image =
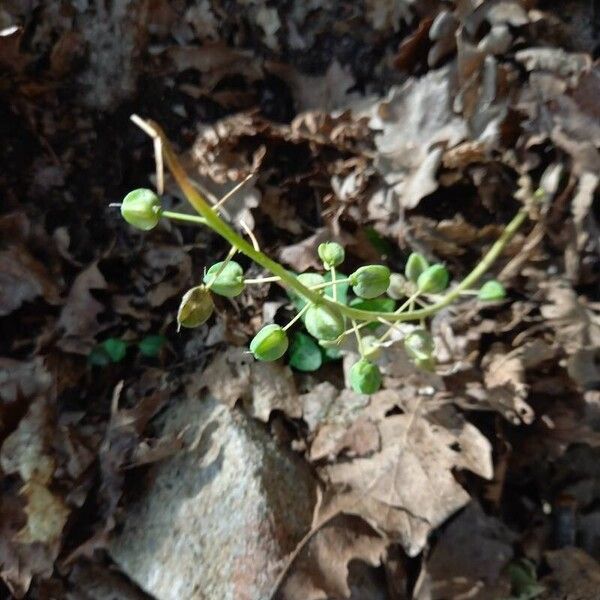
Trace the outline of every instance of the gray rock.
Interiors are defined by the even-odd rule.
[[[195,400],[178,402],[165,416],[163,434],[187,428],[186,439],[189,449],[154,466],[138,500],[126,509],[123,527],[111,542],[109,552],[122,570],[144,590],[161,600],[265,600],[286,558],[310,526],[315,495],[314,481],[307,466],[289,452],[277,446],[263,427],[240,412],[230,410],[213,399]]]

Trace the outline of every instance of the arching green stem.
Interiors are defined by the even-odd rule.
[[[459,297],[461,292],[473,286],[478,280],[491,266],[526,219],[528,213],[522,208],[509,223],[502,234],[478,264],[460,284],[449,291],[437,302],[424,308],[398,313],[392,313],[362,310],[346,306],[326,297],[305,286],[291,273],[281,265],[253,247],[225,222],[218,215],[189,180],[170,143],[161,128],[152,121],[146,122],[161,139],[165,160],[175,179],[189,202],[206,222],[206,225],[255,262],[279,278],[281,285],[294,291],[310,302],[334,306],[348,318],[368,322],[377,321],[380,317],[393,322],[420,320],[434,315]]]

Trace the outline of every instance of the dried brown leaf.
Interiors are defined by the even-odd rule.
[[[246,350],[239,348],[231,348],[227,351],[219,354],[202,374],[201,385],[207,387],[211,395],[231,408],[238,400],[242,400],[249,414],[260,420],[268,422],[272,410],[281,410],[291,418],[299,418],[302,414],[302,406],[297,393],[292,373],[289,367],[276,363],[266,363],[255,361]]]
[[[346,598],[350,596],[350,588],[348,584],[349,565],[350,561],[357,560],[363,561],[373,566],[379,565],[385,552],[386,542],[379,536],[362,520],[352,516],[339,515],[316,532],[293,565],[277,598],[281,600],[326,600],[331,597]]]
[[[582,348],[590,347],[595,348],[600,347],[600,316],[591,310],[583,300],[579,298],[568,282],[563,280],[554,279],[542,284],[545,295],[545,303],[540,307],[540,312],[554,331],[557,343],[567,354],[571,354]]]
[[[545,553],[545,560],[553,571],[541,580],[542,585],[546,586],[546,591],[542,596],[543,600],[561,600],[568,598],[592,599],[597,597],[600,586],[600,564],[579,548],[568,547]]]
[[[443,530],[426,562],[425,573],[421,575],[415,594],[417,600],[423,599],[440,600],[447,598],[467,597],[482,600],[487,598],[506,597],[510,596],[510,582],[502,577],[502,572],[513,556],[512,546],[516,536],[498,519],[485,514],[478,503],[473,501],[454,519]]]
[[[58,496],[52,493],[43,485],[35,481],[29,481],[20,492],[28,499],[25,509],[27,516],[26,526],[13,538],[17,542],[23,544],[31,544],[40,543],[52,547],[58,543],[70,512],[69,508],[65,504]]]
[[[370,128],[382,131],[376,138],[376,145],[379,153],[375,164],[388,183],[393,185],[401,205],[407,208],[414,208],[424,196],[434,192],[438,185],[434,175],[441,161],[442,152],[441,145],[451,147],[462,141],[467,133],[465,123],[452,112],[452,85],[449,67],[430,72],[419,79],[410,79],[402,88],[393,88],[386,99],[374,105],[371,110]]]
[[[31,301],[40,296],[50,303],[55,304],[59,302],[59,290],[55,281],[48,272],[45,266],[31,255],[23,246],[12,246],[0,253],[0,316],[8,315],[25,303]]]
[[[109,324],[99,324],[98,317],[104,310],[104,305],[94,298],[91,291],[107,289],[107,282],[99,270],[96,261],[78,274],[72,286],[57,323],[57,329],[62,330],[63,335],[58,344],[61,349],[67,352],[87,355],[96,344],[95,336]]]
[[[452,469],[468,469],[485,478],[492,478],[491,447],[486,438],[474,427],[457,416],[439,423],[414,415],[395,415],[384,419],[380,424],[381,450],[367,458],[357,458],[350,461],[327,466],[321,469],[322,475],[338,493],[324,509],[325,513],[338,511],[359,515],[390,540],[400,542],[411,557],[417,555],[425,545],[428,534],[449,516],[468,502],[469,496],[452,475]]]
[[[4,472],[8,474],[17,473],[24,482],[34,481],[40,484],[48,484],[52,478],[56,466],[56,462],[51,449],[53,430],[51,422],[52,412],[45,398],[40,397],[31,404],[27,413],[13,433],[6,438],[0,450],[0,464]]]

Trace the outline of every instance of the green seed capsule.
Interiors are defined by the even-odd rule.
[[[159,197],[153,191],[148,189],[140,188],[128,193],[123,200],[120,210],[123,217],[129,224],[136,228],[146,231],[153,229],[158,223],[160,218],[159,214],[161,206]]]
[[[435,365],[434,352],[434,342],[430,333],[423,329],[417,329],[409,334],[404,341],[405,350],[416,366],[425,370],[433,371]]]
[[[273,324],[265,325],[255,336],[250,343],[250,351],[257,360],[270,362],[279,359],[287,350],[289,342],[287,334],[279,325]]]
[[[241,266],[235,261],[230,261],[225,265],[220,273],[224,260],[211,266],[208,270],[203,279],[204,283],[209,286],[211,290],[220,295],[228,297],[234,297],[238,295],[243,291],[245,286],[243,278],[243,271]]]
[[[418,276],[417,287],[421,293],[430,294],[434,294],[442,292],[447,288],[449,281],[449,274],[447,270],[443,265],[438,263],[430,266]]]
[[[344,331],[344,319],[340,311],[333,307],[326,305],[311,305],[306,312],[304,321],[307,331],[316,338],[320,340],[336,340]]]
[[[364,358],[373,361],[377,360],[381,355],[381,347],[378,340],[375,336],[367,335],[362,338],[362,342],[363,354]]]
[[[404,276],[398,273],[391,273],[390,278],[390,284],[386,292],[389,297],[395,300],[399,300],[406,297],[410,296],[414,290],[414,284],[407,281]]]
[[[386,292],[390,283],[390,270],[386,267],[382,265],[367,265],[358,269],[349,277],[350,283],[353,287],[354,294],[362,298],[369,299],[377,297]]]
[[[365,394],[372,394],[378,391],[381,386],[381,375],[379,369],[376,365],[365,358],[362,358],[353,365],[350,371],[350,382],[353,390],[358,393]]]
[[[408,334],[404,341],[404,345],[407,352],[412,358],[419,358],[431,356],[434,351],[434,343],[433,338],[429,332],[424,329],[417,329]]]
[[[344,249],[340,244],[333,242],[327,242],[319,244],[318,248],[318,253],[323,263],[324,267],[328,270],[341,264],[345,258],[345,253]]]
[[[311,287],[316,286],[322,284],[326,282],[325,278],[319,273],[307,272],[308,273],[303,273],[297,276],[298,281],[307,287]]]
[[[405,267],[405,272],[406,278],[414,283],[416,283],[419,277],[429,266],[429,264],[425,257],[419,253],[414,252],[410,254]]]
[[[178,331],[181,327],[192,328],[197,327],[205,323],[213,313],[214,307],[212,297],[209,290],[203,284],[190,289],[183,295],[178,311],[177,315]]]
[[[499,282],[495,280],[492,280],[485,283],[480,289],[478,293],[478,299],[482,301],[498,301],[506,298],[506,291],[503,285]]]

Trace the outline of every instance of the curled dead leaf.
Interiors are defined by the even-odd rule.
[[[475,427],[456,416],[438,423],[414,414],[389,416],[380,423],[381,449],[370,456],[324,467],[319,471],[337,493],[323,512],[337,511],[359,515],[392,541],[399,542],[410,556],[414,556],[422,550],[431,531],[438,526],[449,516],[468,502],[469,496],[452,475],[452,469],[467,469],[487,479],[492,477],[491,447],[488,441]]]

